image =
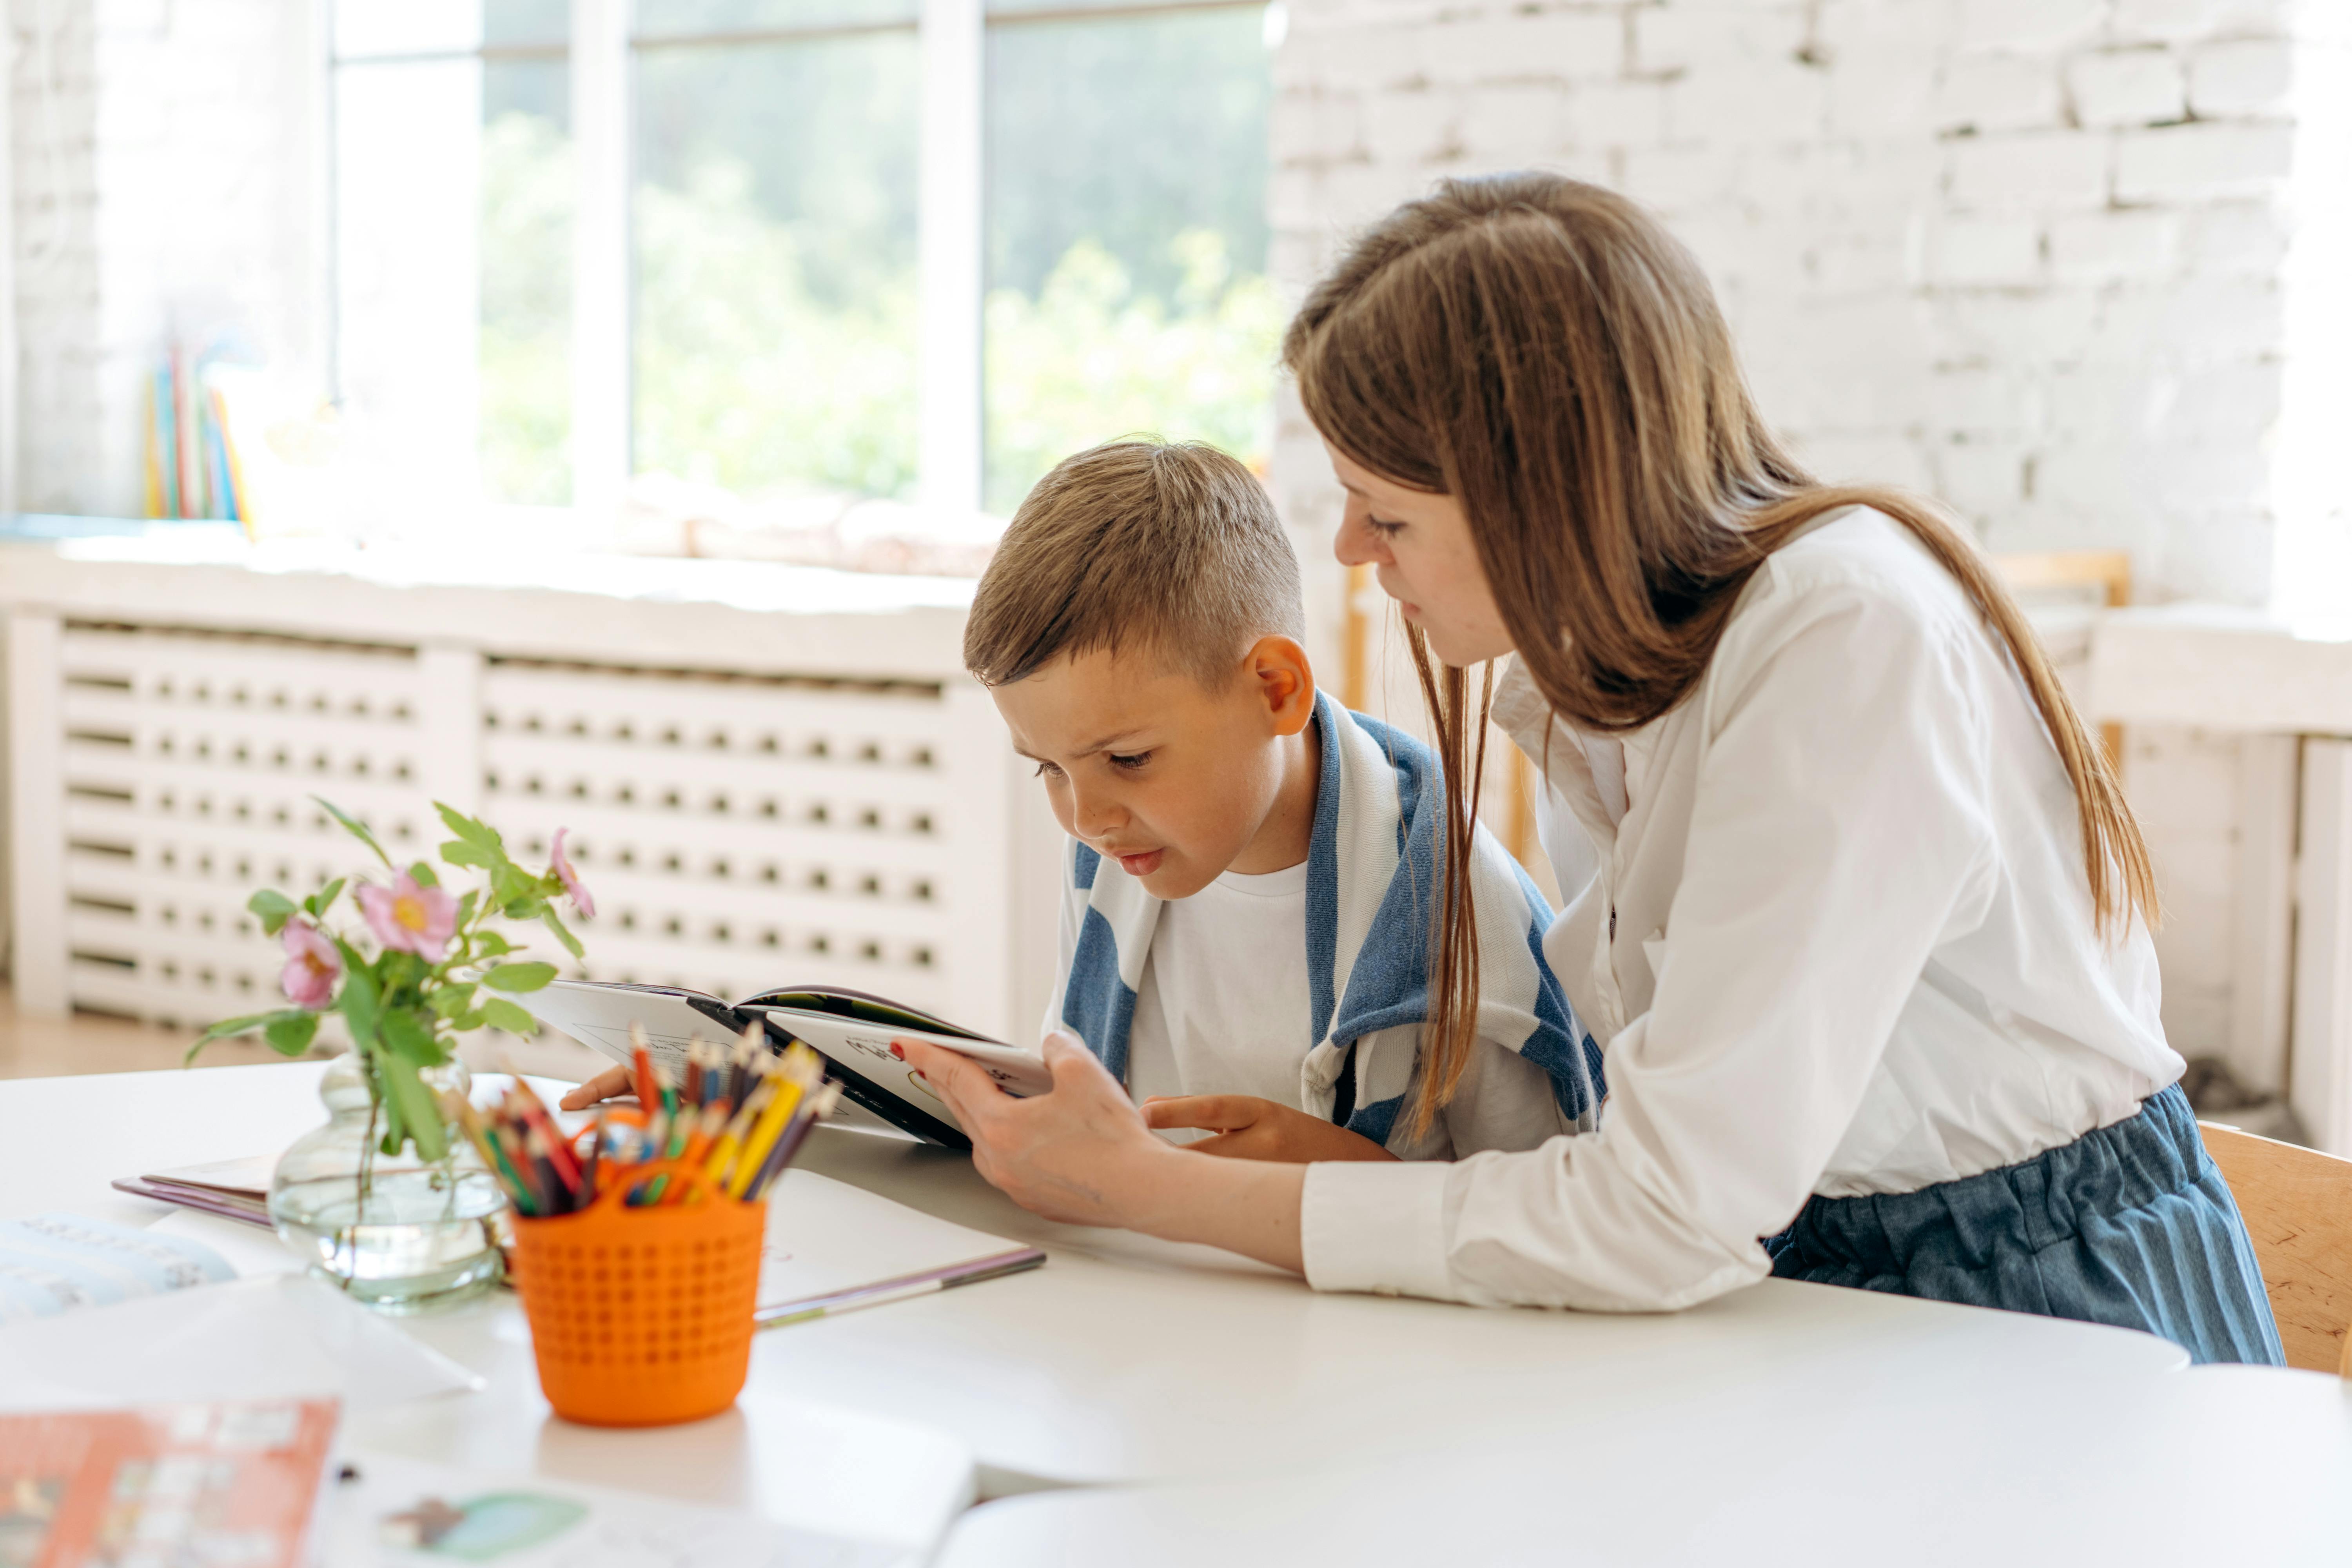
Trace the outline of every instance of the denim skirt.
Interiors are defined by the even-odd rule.
[[[2282,1346],[2250,1240],[2225,1182],[2205,1150],[2186,1099],[2176,1084],[2148,1098],[2136,1115],[2021,1163],[1906,1194],[1811,1198],[1789,1231],[1766,1242],[1775,1276],[2143,1330],[2173,1341],[2200,1363],[2284,1363]]]

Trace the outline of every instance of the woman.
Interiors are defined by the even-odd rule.
[[[2119,787],[2011,600],[1972,546],[1934,510],[1889,490],[1825,489],[1790,458],[1755,413],[1711,292],[1689,255],[1628,201],[1561,177],[1527,175],[1451,184],[1379,224],[1310,295],[1284,352],[1349,497],[1337,553],[1371,566],[1403,609],[1455,800],[1475,798],[1481,714],[1463,671],[1515,652],[1492,709],[1550,782],[1549,842],[1570,900],[1543,942],[1553,969],[1605,1047],[1611,1094],[1599,1134],[1439,1165],[1239,1163],[1160,1144],[1084,1052],[1049,1043],[1055,1092],[1016,1102],[951,1056],[907,1047],[971,1131],[982,1172],[1039,1213],[1220,1245],[1305,1272],[1316,1287],[1605,1310],[1678,1309],[1774,1274],[2141,1328],[2177,1340],[2199,1360],[2280,1361],[2280,1346],[2241,1219],[2196,1133],[2158,1019],[2152,868]],[[1444,1104],[1476,1032],[1465,818],[1456,819],[1441,887],[1433,1048],[1412,1107],[1424,1119]]]

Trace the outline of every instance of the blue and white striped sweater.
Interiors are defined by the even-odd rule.
[[[1305,930],[1310,996],[1309,1048],[1302,1068],[1302,1104],[1327,1115],[1351,1046],[1386,1029],[1427,1020],[1432,889],[1438,874],[1443,784],[1436,758],[1418,741],[1318,694],[1316,720],[1322,742],[1317,805],[1309,848]],[[1543,1068],[1566,1121],[1581,1131],[1594,1128],[1604,1088],[1600,1051],[1544,962],[1540,944],[1551,910],[1524,872],[1482,828],[1477,833],[1473,873],[1482,984],[1477,1033]],[[1114,863],[1073,840],[1066,897],[1086,904],[1061,1000],[1060,1017],[1123,1082],[1128,1077],[1132,1019],[1160,902]],[[1348,1128],[1386,1145],[1411,1086],[1415,1061],[1403,1051],[1374,1052],[1367,1044],[1355,1062],[1357,1091]]]

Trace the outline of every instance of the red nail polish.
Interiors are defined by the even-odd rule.
[[[893,1057],[904,1060],[904,1052],[901,1047],[894,1041],[889,1047],[890,1053]]]

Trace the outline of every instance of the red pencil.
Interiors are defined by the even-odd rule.
[[[541,1133],[549,1146],[549,1158],[566,1184],[576,1189],[580,1179],[580,1173],[568,1142],[535,1094],[518,1077],[511,1085],[509,1101],[528,1127]]]
[[[642,1026],[633,1023],[630,1029],[633,1055],[633,1074],[639,1102],[649,1114],[661,1104],[647,1038]]]

